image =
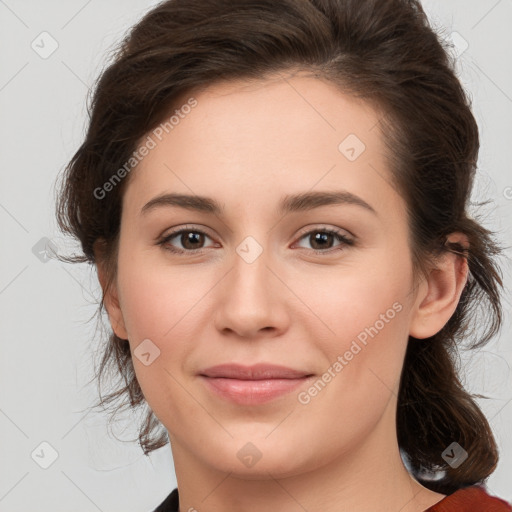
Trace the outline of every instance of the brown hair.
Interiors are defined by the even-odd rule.
[[[132,155],[142,138],[163,121],[176,105],[176,99],[224,80],[258,80],[283,71],[304,70],[337,85],[341,91],[368,101],[382,112],[381,125],[394,183],[406,201],[415,275],[425,272],[438,254],[448,250],[468,259],[469,278],[455,312],[441,331],[427,340],[409,339],[398,398],[397,427],[399,445],[417,479],[430,489],[448,494],[462,487],[484,481],[495,469],[499,454],[489,425],[473,398],[463,387],[456,372],[455,358],[458,345],[464,342],[471,348],[479,348],[498,332],[502,321],[499,288],[503,286],[500,271],[494,259],[501,251],[491,233],[467,213],[479,149],[478,127],[470,109],[470,103],[454,71],[447,47],[433,30],[418,0],[169,0],[158,5],[131,29],[98,81],[89,108],[89,124],[85,140],[67,166],[57,204],[58,226],[81,241],[83,256],[63,258],[67,261],[97,263],[101,258],[108,270],[108,288],[115,278],[123,190],[131,176],[126,176],[102,198],[97,192]],[[147,406],[134,372],[128,343],[111,332],[97,376],[100,383],[100,404],[127,397],[130,407]],[[139,441],[146,454],[168,443],[168,437],[150,409],[140,427]],[[455,440],[468,452],[468,460],[455,469],[445,463],[441,453]],[[120,377],[121,385],[106,397],[101,397],[101,382],[105,375]],[[444,243],[451,232],[462,232],[469,238],[469,248]],[[470,321],[478,311],[487,312],[485,330],[477,333]],[[439,480],[428,479],[428,471],[445,471]],[[104,307],[105,291],[99,309]]]

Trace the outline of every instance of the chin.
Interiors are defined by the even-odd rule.
[[[231,474],[235,477],[245,480],[270,480],[274,478],[283,478],[297,475],[310,470],[314,461],[310,460],[304,452],[300,458],[298,448],[302,443],[297,443],[286,445],[285,438],[271,442],[263,436],[258,439],[250,440],[252,436],[243,436],[243,438],[234,438],[229,444],[221,447],[218,444],[214,453],[203,454],[209,465],[213,466],[216,470]]]

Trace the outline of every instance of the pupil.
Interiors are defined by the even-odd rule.
[[[195,233],[189,232],[189,233],[185,235],[186,239],[186,242],[189,243],[189,242],[193,245],[194,245],[194,241],[197,242],[199,241],[200,243],[201,237],[202,235],[199,233]]]
[[[329,237],[332,237],[332,235],[327,233],[317,233],[314,238],[315,238],[315,243],[317,243],[319,241],[327,241],[325,240]],[[326,245],[324,244],[320,244],[321,247],[323,247]]]

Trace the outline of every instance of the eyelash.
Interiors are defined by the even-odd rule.
[[[337,247],[325,250],[321,250],[311,249],[314,253],[323,255],[328,254],[342,250],[345,250],[345,246],[353,246],[355,242],[342,234],[342,232],[332,228],[319,228],[308,231],[299,237],[299,241],[308,236],[314,233],[324,233],[332,235],[342,244]],[[158,242],[164,249],[176,254],[202,254],[206,248],[194,249],[190,250],[178,249],[168,244],[169,241],[179,235],[185,233],[198,233],[210,238],[208,234],[199,229],[193,228],[184,228],[172,232]]]

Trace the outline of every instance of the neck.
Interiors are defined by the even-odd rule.
[[[243,479],[232,473],[225,473],[206,465],[177,440],[171,437],[171,442],[180,498],[180,512],[190,511],[227,512],[259,512],[263,510],[278,510],[282,512],[296,512],[302,510],[321,510],[325,512],[363,512],[390,510],[405,512],[421,512],[441,500],[445,496],[433,492],[422,486],[411,477],[401,459],[394,429],[388,429],[386,425],[394,424],[383,417],[374,430],[355,449],[344,453],[331,462],[312,471],[285,478],[276,477],[268,473],[261,475],[261,479]],[[386,414],[395,414],[393,408]]]

